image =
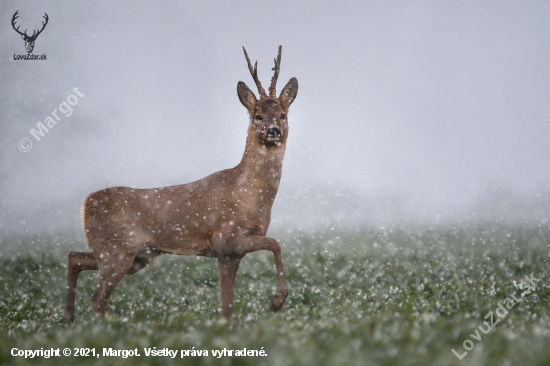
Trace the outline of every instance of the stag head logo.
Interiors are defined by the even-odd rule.
[[[25,42],[25,45],[27,53],[32,53],[36,39],[41,32],[42,32],[47,25],[49,18],[46,12],[45,15],[45,22],[42,23],[43,25],[41,30],[34,30],[31,36],[27,35],[27,29],[23,33],[19,31],[19,25],[16,29],[16,23],[15,25],[16,20],[19,16],[17,10],[12,19],[12,26],[16,32],[20,34],[22,38]]]

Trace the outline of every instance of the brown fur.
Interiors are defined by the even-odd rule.
[[[271,220],[271,210],[279,185],[288,132],[288,108],[296,96],[298,87],[297,80],[292,77],[277,99],[274,92],[279,69],[281,47],[275,63],[275,73],[267,96],[257,77],[256,66],[253,70],[245,52],[250,71],[260,92],[259,101],[243,82],[238,83],[237,92],[242,104],[248,109],[250,120],[245,150],[241,161],[235,168],[223,170],[191,183],[167,187],[148,189],[137,189],[125,187],[114,187],[92,193],[85,198],[82,208],[83,223],[88,244],[92,252],[69,252],[67,307],[63,318],[74,321],[74,310],[76,286],[78,275],[82,270],[99,270],[99,282],[91,301],[93,311],[103,317],[105,312],[108,299],[116,286],[125,274],[132,274],[153,263],[155,257],[164,253],[207,256],[218,259],[222,315],[228,318],[231,314],[234,292],[234,282],[240,260],[245,254],[259,250],[269,250],[273,252],[279,281],[277,292],[271,306],[272,312],[280,309],[289,293],[282,265],[280,245],[276,240],[265,236]],[[267,131],[271,128],[279,128],[280,136],[278,141],[268,138]]]

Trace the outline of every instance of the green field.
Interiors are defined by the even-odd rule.
[[[547,225],[504,226],[495,224],[471,225],[451,225],[374,228],[339,228],[308,232],[299,231],[270,233],[283,244],[283,259],[290,290],[286,305],[276,314],[267,311],[277,283],[273,259],[270,253],[254,253],[244,257],[237,277],[233,318],[229,323],[220,318],[216,260],[201,257],[163,256],[157,259],[154,267],[124,278],[111,298],[105,320],[94,320],[88,301],[97,282],[97,272],[82,272],[77,292],[76,323],[59,324],[66,296],[66,255],[69,250],[86,250],[82,237],[5,237],[1,239],[0,268],[0,364],[58,364],[61,360],[76,364],[127,365],[142,364],[285,365],[550,365],[550,279],[548,273],[550,262],[550,230]],[[14,347],[22,350],[92,348],[101,354],[103,348],[138,349],[140,357],[61,357],[27,359],[10,355]],[[489,312],[498,309],[498,303],[512,295],[521,297],[524,276],[532,274],[540,280],[534,289],[504,315],[499,323],[487,334],[478,331],[481,341],[471,337]],[[208,350],[208,357],[159,357],[145,356],[143,348],[182,350]],[[213,357],[212,349],[259,350],[263,348],[267,357]],[[460,361],[450,350],[464,353],[463,342],[470,339],[474,348]]]

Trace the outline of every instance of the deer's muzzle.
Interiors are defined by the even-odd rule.
[[[268,141],[272,142],[276,142],[280,140],[281,136],[281,131],[280,129],[276,127],[271,127],[273,128],[269,128],[267,131],[266,137]]]

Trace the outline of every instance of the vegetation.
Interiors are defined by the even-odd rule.
[[[538,225],[508,226],[487,224],[482,225],[453,225],[374,228],[330,228],[326,231],[273,233],[283,245],[283,259],[291,293],[281,311],[274,314],[267,311],[277,283],[274,263],[270,253],[254,253],[245,257],[238,272],[233,317],[229,323],[220,317],[216,261],[207,257],[163,256],[157,259],[154,268],[147,268],[132,276],[126,276],[112,295],[105,320],[94,320],[88,301],[97,282],[97,272],[82,272],[77,292],[76,323],[59,325],[66,297],[66,256],[69,250],[85,250],[83,240],[65,237],[22,237],[1,239],[0,263],[0,365],[57,364],[61,359],[78,364],[125,365],[135,364],[254,365],[550,365],[550,279],[548,273],[550,262],[550,228]],[[494,329],[476,340],[470,336],[486,320],[485,316],[512,294],[520,298],[527,282],[524,275],[532,275],[540,280],[532,291],[504,315]],[[94,348],[100,357],[38,357],[33,359],[11,356],[12,348],[24,350]],[[235,350],[265,350],[267,357],[214,357],[211,351],[225,348]],[[103,357],[103,348],[126,350],[138,348],[141,357]],[[179,350],[176,358],[145,356],[144,348]],[[208,350],[208,357],[180,357],[180,350],[190,350]],[[463,341],[472,340],[473,347],[461,361],[450,350],[464,353]]]

